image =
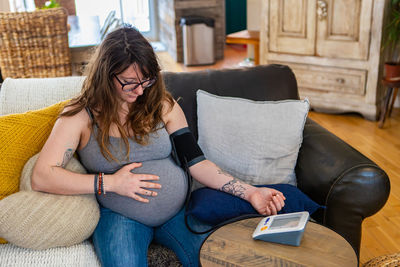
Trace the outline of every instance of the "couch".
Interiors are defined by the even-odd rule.
[[[348,241],[359,256],[361,236],[361,226],[364,219],[380,210],[387,200],[390,190],[390,183],[387,175],[380,167],[346,143],[307,117],[303,135],[303,139],[295,169],[298,187],[311,198],[327,208],[313,217],[317,222],[336,231]],[[186,73],[163,72],[163,76],[167,88],[175,98],[182,98],[179,102],[186,116],[190,128],[197,138],[196,90],[201,89],[216,95],[246,98],[253,100],[270,100],[299,99],[296,79],[292,71],[286,66],[276,64],[237,69],[208,70]],[[84,77],[68,77],[66,78],[54,78],[5,80],[0,93],[0,115],[23,112],[30,109],[37,109],[72,97],[78,91]],[[44,262],[43,259],[54,258],[68,266],[99,266],[90,239],[71,247],[64,247],[38,251],[33,251],[16,247],[10,244],[0,245],[0,265],[51,265],[48,261]],[[152,245],[149,255],[150,266],[170,266],[179,265],[174,254],[163,247]]]

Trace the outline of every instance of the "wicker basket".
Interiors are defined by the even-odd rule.
[[[54,9],[41,10],[30,12],[14,12],[0,13],[0,67],[3,78],[9,77],[16,78],[26,78],[35,77],[39,78],[46,77],[72,76],[71,63],[71,57],[68,42],[67,13],[64,8],[52,8]]]
[[[400,253],[394,253],[396,254],[386,255],[380,256],[372,259],[363,265],[363,267],[396,267],[400,266]]]

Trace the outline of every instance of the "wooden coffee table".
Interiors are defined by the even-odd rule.
[[[301,243],[299,247],[266,242],[252,239],[252,234],[258,223],[263,218],[252,218],[226,225],[218,229],[207,238],[202,247],[200,253],[200,262],[203,267],[216,266],[304,266],[357,266],[358,262],[356,254],[350,244],[340,235],[329,229],[316,223],[308,222]]]

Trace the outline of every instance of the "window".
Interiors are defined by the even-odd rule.
[[[100,25],[103,25],[106,18],[109,13],[114,10],[116,13],[115,17],[121,20],[122,22],[131,24],[138,28],[146,37],[152,40],[157,40],[155,15],[156,11],[155,2],[154,0],[75,0],[76,10],[78,16],[98,16],[99,18]]]
[[[34,11],[35,9],[35,5],[34,0],[9,0],[9,7],[11,12],[17,12],[30,11]]]

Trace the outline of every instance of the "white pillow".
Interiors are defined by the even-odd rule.
[[[199,144],[207,158],[235,177],[252,184],[273,184],[282,183],[296,185],[296,178],[294,170],[303,135],[303,130],[309,108],[309,100],[255,101],[239,98],[217,96],[201,90],[197,90],[197,105]]]
[[[0,236],[3,237],[12,244],[25,248],[40,250],[62,246],[69,246],[80,243],[90,237],[97,225],[100,214],[98,204],[94,194],[80,195],[61,195],[32,191],[31,184],[31,177],[33,169],[39,154],[35,154],[24,166],[21,177],[20,191],[10,195],[0,201]],[[85,169],[76,158],[72,157],[65,169],[78,173],[86,173]]]
[[[16,113],[22,113],[31,110],[35,110],[43,108],[64,100],[70,99],[77,95],[81,90],[83,82],[86,77],[84,76],[70,76],[68,77],[40,78],[6,78],[1,86],[0,95],[0,115],[4,115]]]

